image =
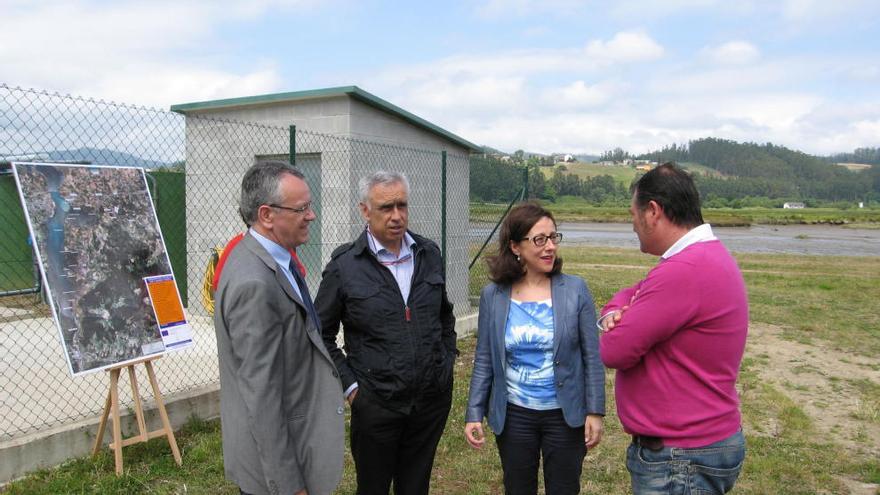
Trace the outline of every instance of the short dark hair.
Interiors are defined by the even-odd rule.
[[[502,224],[498,239],[498,250],[496,254],[487,258],[487,263],[489,267],[489,277],[493,282],[506,285],[511,284],[521,279],[525,274],[525,267],[516,257],[510,248],[510,241],[518,242],[524,239],[535,224],[544,217],[548,218],[556,224],[552,213],[535,202],[525,202],[516,206],[510,211]],[[557,255],[552,269],[548,276],[560,273],[562,268],[562,259]]]
[[[632,185],[631,190],[634,194],[635,203],[639,210],[644,210],[651,201],[655,201],[662,209],[664,214],[674,225],[690,228],[696,227],[704,223],[701,211],[699,193],[691,176],[685,171],[672,162],[667,162],[646,173]]]
[[[303,173],[288,162],[280,161],[263,161],[255,164],[246,171],[242,180],[239,208],[240,215],[245,224],[250,227],[256,222],[258,209],[263,205],[278,204],[283,200],[280,193],[280,182],[285,173],[305,180]]]

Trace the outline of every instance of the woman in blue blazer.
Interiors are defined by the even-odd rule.
[[[482,289],[478,325],[478,340],[466,414],[465,437],[472,447],[481,448],[485,441],[482,422],[484,416],[495,435],[502,465],[505,491],[508,495],[537,493],[537,477],[539,462],[543,456],[545,489],[548,495],[579,493],[582,465],[587,449],[596,446],[601,439],[605,409],[604,369],[599,356],[595,309],[591,295],[583,279],[561,273],[562,260],[557,255],[557,247],[562,238],[551,213],[536,203],[524,203],[512,209],[502,225],[497,256],[489,258],[491,284]]]

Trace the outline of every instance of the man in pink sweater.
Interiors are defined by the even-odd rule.
[[[748,325],[748,305],[744,282],[736,262],[702,219],[698,192],[689,174],[668,162],[645,174],[634,186],[631,213],[642,252],[662,257],[659,262],[637,285],[619,291],[602,310],[600,352],[605,366],[617,369],[615,387],[618,414],[625,431],[634,437],[627,451],[627,464],[635,495],[678,493],[725,493],[732,488],[740,472],[745,454],[738,397],[735,385],[745,345]]]

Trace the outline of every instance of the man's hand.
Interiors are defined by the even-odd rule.
[[[358,392],[359,388],[355,388],[349,395],[346,399],[350,407],[352,405]]]
[[[629,309],[631,304],[633,304],[640,291],[638,289],[631,298],[629,304],[625,305],[618,310],[614,311],[603,316],[600,320],[601,328],[603,332],[608,332],[614,329],[614,328],[621,320],[625,312]]]
[[[307,490],[303,489],[303,490],[297,492],[293,495],[308,495],[308,494]]]
[[[599,444],[602,438],[603,432],[603,417],[598,415],[587,415],[585,419],[585,446],[589,449],[593,448]]]
[[[603,316],[600,320],[601,329],[604,334],[612,330],[620,320],[624,311],[628,309],[628,306],[623,306],[621,309],[610,312]]]
[[[470,446],[476,449],[480,449],[486,441],[481,422],[466,422],[464,431],[466,439]]]

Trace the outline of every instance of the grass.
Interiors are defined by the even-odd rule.
[[[880,317],[876,313],[876,302],[880,296],[880,257],[814,257],[759,254],[737,254],[748,286],[752,323],[770,323],[784,328],[783,338],[815,345],[815,356],[828,347],[875,359],[880,353]],[[862,448],[854,451],[837,442],[836,435],[823,435],[818,428],[821,418],[809,417],[802,404],[792,398],[793,390],[770,384],[761,374],[777,367],[796,365],[777,361],[764,352],[745,356],[738,386],[741,393],[744,426],[748,444],[747,460],[734,494],[783,494],[848,493],[847,480],[880,484],[880,459],[859,452],[876,448],[867,435],[858,436]],[[160,439],[125,449],[125,474],[118,478],[114,475],[112,455],[106,450],[95,459],[77,459],[59,468],[38,472],[7,487],[8,494],[101,493],[163,494],[206,493],[217,495],[238,493],[236,487],[224,482],[218,421],[192,420],[178,436],[185,464],[179,468],[173,463],[167,444]],[[453,408],[437,453],[432,482],[432,494],[501,494],[501,465],[492,438],[480,452],[469,448],[463,438],[463,417],[475,340],[472,336],[459,341],[462,354],[457,363]],[[634,250],[564,246],[565,272],[586,277],[598,306],[604,304],[616,289],[641,279],[657,260]],[[624,461],[624,451],[629,439],[621,428],[614,411],[613,372],[607,372],[608,412],[603,443],[587,455],[582,480],[582,493],[629,494],[629,480]],[[842,378],[839,382],[857,391],[860,405],[853,419],[868,427],[878,424],[880,385],[872,380]],[[353,494],[355,489],[353,464],[347,453],[346,468],[338,494]],[[797,365],[802,373],[813,372],[809,352]],[[482,277],[472,284],[477,288],[485,282]]]
[[[832,348],[865,356],[880,356],[880,314],[876,311],[880,290],[880,257],[847,257],[759,254],[736,254],[737,258],[744,275],[749,292],[751,320],[785,327],[785,335],[790,339],[808,343],[818,339]]]
[[[58,468],[39,471],[6,487],[5,494],[180,494],[185,493],[238,494],[238,489],[225,481],[223,475],[219,421],[205,421],[193,418],[176,436],[184,461],[182,468],[176,466],[165,439],[155,439],[146,443],[125,447],[123,451],[124,471],[122,476],[115,476],[114,457],[106,447],[94,460],[90,457],[73,460]]]
[[[615,182],[619,183],[628,188],[632,181],[635,177],[637,172],[634,167],[628,166],[605,166],[593,163],[579,162],[559,164],[552,167],[540,167],[546,179],[550,179],[558,167],[565,166],[568,173],[573,174],[582,179],[603,175],[608,175],[614,178]]]
[[[628,188],[637,175],[643,174],[645,172],[636,170],[634,166],[625,165],[609,166],[601,165],[597,163],[577,162],[557,164],[552,167],[540,167],[546,179],[550,179],[553,175],[556,169],[563,165],[566,169],[566,173],[574,174],[582,179],[598,176],[605,175],[611,176],[617,182]],[[678,163],[681,167],[698,174],[720,177],[722,174],[716,170],[697,163],[689,162]]]
[[[855,418],[861,420],[871,422],[876,424],[880,424],[880,384],[875,383],[864,379],[852,380],[849,383],[859,392],[859,396],[854,399],[857,401],[857,406]]]

